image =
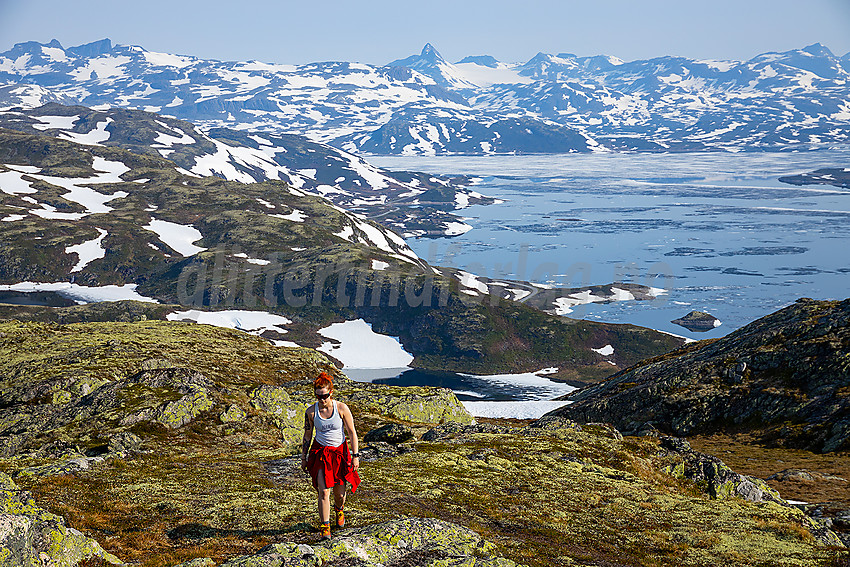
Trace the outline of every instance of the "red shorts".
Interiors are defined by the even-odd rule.
[[[330,488],[347,481],[351,486],[353,494],[361,481],[358,474],[353,468],[350,454],[346,441],[337,447],[328,447],[320,445],[314,440],[307,457],[307,469],[311,476],[314,488],[318,489],[318,476],[323,468],[324,470],[325,487]]]

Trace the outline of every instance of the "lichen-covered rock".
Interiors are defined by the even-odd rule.
[[[444,423],[453,422],[470,424],[475,421],[450,389],[444,388],[409,387],[390,391],[384,386],[367,383],[352,383],[346,390],[346,400],[358,407],[371,413],[403,421],[419,423]]]
[[[317,567],[327,564],[347,564],[365,567],[375,567],[387,565],[415,565],[425,567],[459,566],[478,567],[521,567],[513,561],[493,555],[494,546],[470,529],[447,522],[428,518],[404,518],[351,530],[327,542],[314,546],[292,543],[274,544],[254,555],[234,558],[221,567]]]
[[[14,475],[17,477],[32,476],[38,477],[71,474],[81,471],[87,470],[91,467],[104,461],[104,457],[99,456],[89,457],[79,454],[70,454],[61,458],[54,462],[43,465],[23,468]]]
[[[686,440],[668,437],[661,439],[661,446],[669,455],[677,457],[677,462],[666,467],[665,471],[675,477],[692,481],[713,498],[720,499],[737,496],[753,502],[771,501],[783,504],[785,503],[778,492],[770,487],[763,480],[734,472],[718,458],[692,450]]]
[[[570,419],[555,415],[545,415],[528,425],[533,429],[540,429],[549,431],[567,429],[578,431],[582,431],[582,426]]]
[[[216,562],[211,558],[205,557],[207,558],[198,558],[187,561],[173,567],[216,567]]]
[[[188,394],[175,401],[169,402],[158,409],[152,416],[152,420],[161,424],[170,429],[175,429],[186,425],[201,413],[212,408],[215,404],[208,396],[206,392],[201,391],[192,394]]]
[[[142,439],[137,435],[129,431],[124,431],[114,435],[109,438],[108,447],[108,451],[119,455],[125,455],[135,453],[142,449]]]
[[[797,516],[798,521],[823,545],[843,545],[839,537],[826,526],[819,523],[783,499],[779,493],[760,479],[734,472],[719,458],[692,450],[686,440],[668,437],[661,439],[661,447],[670,456],[675,458],[676,462],[665,467],[664,471],[675,477],[692,481],[712,498],[719,499],[738,497],[751,502],[770,502],[788,508],[788,513]]]
[[[77,530],[66,527],[63,519],[38,507],[26,491],[21,491],[8,475],[0,472],[0,567],[73,567],[85,558],[98,557],[109,563],[118,565],[122,563],[118,558],[102,549],[100,545]]]
[[[223,412],[219,416],[220,421],[223,423],[237,423],[243,421],[247,416],[246,412],[239,406],[235,404],[232,404]]]
[[[304,413],[306,405],[303,399],[294,400],[284,387],[263,385],[250,392],[251,405],[256,409],[276,427],[280,430],[280,438],[286,445],[294,445],[300,442],[302,438]]]

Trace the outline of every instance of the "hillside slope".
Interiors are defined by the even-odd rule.
[[[392,172],[374,167],[361,158],[338,149],[292,134],[253,133],[216,127],[205,134],[189,122],[149,112],[116,108],[100,110],[52,103],[30,110],[0,110],[0,127],[35,135],[44,135],[89,145],[121,148],[140,154],[166,158],[188,174],[210,176],[246,183],[278,180],[306,193],[324,197],[341,208],[373,219],[407,236],[440,236],[460,234],[470,229],[455,212],[473,204],[493,204],[494,200],[469,189],[471,179],[461,176],[443,176],[414,172]]]
[[[621,367],[679,346],[680,339],[638,327],[569,320],[490,295],[453,277],[446,277],[414,254],[399,234],[280,181],[245,184],[218,178],[187,175],[166,159],[110,147],[88,146],[61,139],[0,130],[0,176],[0,283],[11,287],[22,282],[71,282],[79,286],[136,286],[137,293],[170,304],[206,309],[245,309],[277,312],[291,319],[286,338],[314,348],[323,342],[315,331],[335,321],[363,318],[378,332],[398,336],[421,368],[493,373],[560,367],[564,379],[600,379]],[[611,343],[617,355],[608,359],[593,351]]]
[[[846,449],[850,436],[850,301],[817,301],[803,298],[792,305],[756,321],[718,340],[701,342],[618,373],[604,383],[575,392],[570,396],[574,403],[554,413],[581,421],[603,421],[612,423],[625,432],[636,433],[650,425],[662,431],[681,436],[726,430],[759,432],[764,440],[824,452]]]

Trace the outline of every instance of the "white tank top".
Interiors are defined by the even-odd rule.
[[[337,406],[337,402],[333,399],[333,413],[329,418],[323,419],[319,412],[319,405],[316,401],[313,423],[316,432],[315,437],[316,442],[323,446],[330,447],[337,447],[345,442],[344,428],[343,421],[339,413]]]

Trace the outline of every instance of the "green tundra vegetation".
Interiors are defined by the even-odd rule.
[[[5,517],[23,518],[64,542],[65,565],[98,565],[117,560],[146,566],[205,565],[480,565],[609,565],[654,566],[704,565],[785,566],[839,565],[834,536],[796,509],[774,501],[751,502],[711,490],[711,486],[676,475],[683,461],[652,437],[623,437],[610,427],[553,419],[532,423],[475,423],[450,391],[432,388],[400,388],[347,381],[324,355],[308,348],[278,348],[261,338],[209,326],[161,321],[58,323],[9,321],[0,323],[0,487]],[[337,378],[337,397],[351,405],[360,436],[388,422],[409,428],[414,439],[399,446],[384,442],[363,443],[362,484],[346,505],[349,524],[328,543],[317,543],[315,495],[297,457],[305,408],[312,402],[311,379],[323,369]],[[37,552],[48,553],[51,547],[38,537],[29,542]]]

